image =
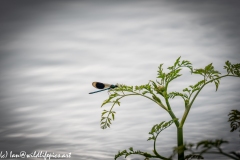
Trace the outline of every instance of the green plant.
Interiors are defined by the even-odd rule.
[[[240,155],[239,154],[235,152],[231,152],[229,153],[222,150],[221,145],[226,144],[229,142],[221,139],[217,139],[215,140],[204,140],[199,142],[195,144],[189,143],[184,145],[180,147],[175,147],[174,150],[174,154],[183,152],[187,151],[191,153],[186,156],[185,155],[185,160],[196,159],[204,159],[203,156],[205,154],[218,154],[235,160],[239,160],[240,159]],[[196,149],[193,149],[194,146],[196,146]],[[198,151],[199,150],[201,151]]]
[[[233,151],[228,153],[221,148],[221,145],[226,144],[229,142],[221,139],[217,139],[215,140],[203,140],[195,144],[189,143],[179,147],[176,147],[175,146],[173,156],[174,154],[182,152],[187,151],[191,153],[185,157],[186,160],[195,159],[204,159],[203,156],[205,154],[219,154],[226,157],[236,160],[240,160],[240,153],[235,152]],[[229,120],[231,129],[231,133],[239,128],[240,128],[240,112],[237,110],[233,110],[228,114],[229,116]],[[196,147],[194,150],[193,147],[196,146]],[[197,150],[201,149],[200,150],[200,151]]]
[[[164,157],[159,154],[156,150],[156,140],[161,131],[169,126],[174,123],[177,129],[177,147],[184,147],[183,138],[183,128],[184,124],[192,106],[198,95],[205,86],[210,83],[214,83],[217,91],[220,83],[220,79],[227,77],[240,77],[240,64],[232,64],[228,61],[226,61],[224,68],[227,72],[226,74],[221,76],[221,73],[214,69],[212,63],[203,68],[197,69],[193,69],[191,62],[184,60],[180,61],[180,56],[175,62],[173,66],[168,67],[169,72],[163,72],[163,64],[160,64],[157,78],[159,79],[155,81],[151,81],[144,85],[136,86],[118,85],[118,87],[110,90],[109,98],[103,102],[102,107],[107,104],[112,104],[110,110],[103,110],[101,118],[101,128],[104,129],[109,128],[111,124],[115,117],[115,113],[113,109],[116,104],[120,106],[120,100],[125,97],[135,95],[144,97],[154,102],[164,110],[170,115],[172,120],[168,122],[163,122],[154,126],[153,127],[149,134],[152,135],[148,140],[154,140],[154,146],[153,155],[149,153],[138,151],[133,151],[132,146],[128,151],[124,150],[124,151],[118,153],[115,158],[116,159],[120,156],[124,155],[127,156],[133,154],[138,154],[143,156],[147,159],[151,158],[168,159],[172,159],[173,154],[169,157]],[[201,75],[203,79],[195,84],[183,89],[183,92],[168,92],[168,88],[171,82],[181,76],[180,72],[184,68],[188,68],[192,75]],[[183,116],[178,120],[173,112],[169,100],[180,96],[183,100],[185,106],[185,110]],[[184,160],[184,152],[178,152],[178,160]]]
[[[232,132],[236,130],[238,129],[236,128],[240,128],[240,112],[237,110],[232,110],[229,114],[230,118],[229,116],[229,122],[232,122],[230,123],[231,131]],[[239,131],[240,133],[240,130]]]

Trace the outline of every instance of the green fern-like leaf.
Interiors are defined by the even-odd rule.
[[[170,126],[171,126],[172,123],[174,123],[174,121],[178,120],[176,119],[172,120],[171,120],[167,122],[164,121],[158,124],[156,124],[154,125],[149,133],[151,136],[147,139],[150,140],[156,140],[157,137],[161,131],[162,131]]]
[[[225,64],[224,69],[226,69],[228,74],[230,74],[240,77],[240,63],[234,64],[232,64],[228,61],[226,61]]]
[[[133,147],[131,147],[130,146],[129,151],[125,150],[121,151],[120,150],[116,156],[115,154],[115,160],[120,157],[123,156],[126,158],[131,155],[135,154],[140,155],[145,157],[145,159],[148,159],[152,157],[156,157],[155,156],[150,154],[150,153],[139,151],[141,150],[134,151]]]
[[[238,129],[239,127],[240,129],[240,112],[237,110],[231,110],[231,111],[228,116],[229,116],[229,120],[228,121],[232,123],[230,123],[231,131],[232,132]]]
[[[197,159],[204,159],[201,155],[197,155],[191,154],[186,156],[185,157],[184,159],[186,160]]]

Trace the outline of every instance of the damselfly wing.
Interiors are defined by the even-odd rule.
[[[101,90],[93,92],[88,93],[91,94],[99,92],[106,90],[113,89],[111,88],[115,88],[118,86],[116,85],[110,84],[98,82],[94,82],[92,83],[93,87],[94,87],[98,89],[102,89]]]
[[[94,82],[93,81],[92,86],[98,89],[101,89],[110,88],[111,84],[104,83],[98,82]]]

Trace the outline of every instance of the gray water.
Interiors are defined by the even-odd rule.
[[[116,118],[110,129],[103,130],[99,127],[102,109],[109,109],[110,105],[100,109],[103,101],[109,97],[107,92],[90,95],[88,93],[96,90],[91,85],[92,81],[97,81],[115,84],[139,85],[148,83],[150,79],[155,80],[157,76],[157,70],[160,63],[164,63],[165,68],[173,64],[179,56],[192,62],[196,69],[212,63],[219,72],[225,73],[223,66],[225,61],[229,60],[233,63],[239,63],[240,57],[239,7],[240,3],[236,1],[200,2],[134,1],[102,2],[72,1],[0,1],[0,89],[0,151],[17,153],[24,151],[29,154],[35,151],[46,151],[50,153],[65,154],[71,153],[71,159],[111,160],[118,151],[132,147],[137,150],[152,152],[152,141],[147,141],[149,131],[154,124],[170,120],[170,116],[154,103],[141,97],[130,97],[123,99],[120,107],[115,107]],[[207,86],[199,95],[184,126],[184,137],[186,142],[196,142],[201,140],[222,138],[228,140],[231,144],[225,145],[225,149],[231,151],[240,151],[238,132],[230,133],[230,129],[227,116],[231,109],[239,109],[240,104],[239,97],[239,78],[226,78],[221,81],[219,89],[216,93],[214,83]],[[176,146],[176,129],[173,125],[161,133],[157,142],[157,150],[166,157],[172,152],[172,147]],[[169,91],[180,91],[184,88],[201,80],[201,76],[191,76],[188,70],[183,69],[184,75],[170,85]],[[170,102],[177,117],[181,118],[184,107],[181,98],[176,98]],[[144,159],[139,156],[130,156],[128,160]],[[221,159],[214,157],[208,159]]]

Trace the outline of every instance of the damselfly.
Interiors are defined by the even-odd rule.
[[[101,90],[93,92],[88,93],[91,94],[92,94],[106,90],[112,89],[118,87],[117,85],[109,84],[98,82],[94,82],[92,83],[93,87],[94,87],[98,89],[102,89]]]

